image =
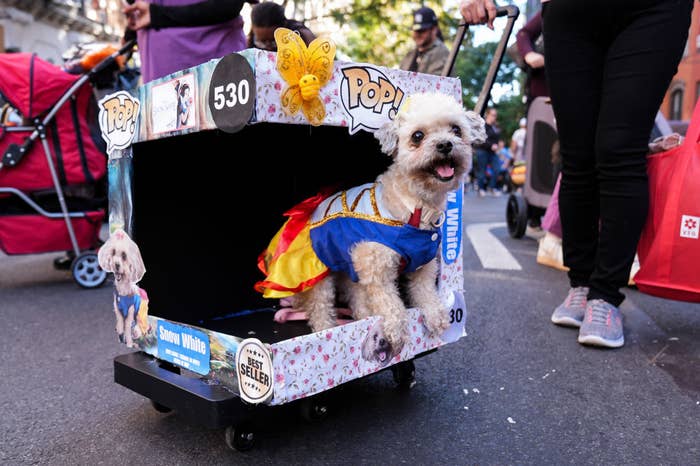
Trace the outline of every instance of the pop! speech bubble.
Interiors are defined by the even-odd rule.
[[[343,106],[351,119],[350,134],[357,132],[361,127],[374,132],[386,121],[394,118],[400,106],[405,94],[401,89],[393,85],[386,75],[376,68],[366,65],[355,65],[342,68],[343,79],[340,85],[341,99]]]
[[[99,122],[103,139],[107,142],[107,153],[111,155],[114,150],[127,148],[131,143],[135,134],[136,122],[139,114],[140,102],[126,91],[119,91],[106,96],[101,99],[98,104],[99,108]]]

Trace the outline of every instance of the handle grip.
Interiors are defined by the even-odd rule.
[[[116,51],[104,59],[99,63],[90,71],[90,75],[94,75],[99,73],[106,68],[116,62],[116,58],[128,52],[133,48],[136,43],[135,39],[129,41],[117,51]]]
[[[496,8],[496,17],[507,17],[507,22],[497,46],[476,105],[474,111],[483,116],[490,93],[495,80],[496,75],[505,54],[507,42],[512,32],[515,20],[519,17],[520,11],[516,5],[508,5]],[[462,22],[458,28],[449,56],[442,73],[443,77],[451,74],[457,54],[466,34],[468,24]]]

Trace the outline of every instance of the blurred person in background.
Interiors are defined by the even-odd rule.
[[[141,64],[141,72],[144,83],[167,75],[246,48],[246,39],[243,29],[244,22],[240,12],[246,0],[208,0],[196,2],[189,0],[154,0],[150,2],[138,0],[122,8],[127,18],[127,28],[136,32]]]
[[[270,51],[277,51],[277,46],[274,37],[274,33],[277,28],[282,27],[289,29],[298,33],[307,46],[316,38],[316,35],[302,22],[296,20],[288,19],[285,14],[283,6],[271,1],[267,1],[254,5],[251,11],[251,30],[248,36],[247,45],[250,48],[257,48]]]
[[[437,17],[434,10],[425,6],[413,12],[412,36],[416,46],[404,57],[400,63],[399,68],[404,70],[436,75],[441,75],[450,53],[443,41],[443,37],[439,26]]]

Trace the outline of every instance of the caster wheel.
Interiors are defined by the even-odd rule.
[[[237,426],[228,426],[225,431],[225,441],[227,446],[232,449],[241,452],[249,451],[253,448],[255,441],[255,436],[250,426],[246,424],[242,424]]]
[[[107,272],[100,267],[98,261],[98,255],[94,252],[84,252],[77,257],[73,262],[71,269],[72,276],[79,286],[86,288],[96,288],[102,285],[105,281],[107,277]]]
[[[158,412],[163,413],[168,413],[172,411],[172,409],[153,400],[151,400],[151,404],[154,409]]]
[[[393,378],[398,387],[402,389],[409,389],[414,387],[416,383],[415,376],[415,366],[413,360],[407,360],[399,363],[391,367]]]
[[[521,195],[514,193],[509,196],[507,204],[506,217],[508,230],[511,237],[518,239],[523,237],[525,233],[527,225],[527,203]]]
[[[322,420],[328,416],[328,407],[321,399],[317,399],[317,397],[311,397],[301,400],[300,405],[300,413],[303,419],[308,422],[317,422]]]

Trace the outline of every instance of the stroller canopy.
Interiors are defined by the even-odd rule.
[[[17,53],[15,54],[0,54],[0,91],[10,103],[20,111],[25,118],[33,119],[49,110],[56,102],[80,76],[67,73],[59,67],[40,58],[34,54],[26,53]]]

